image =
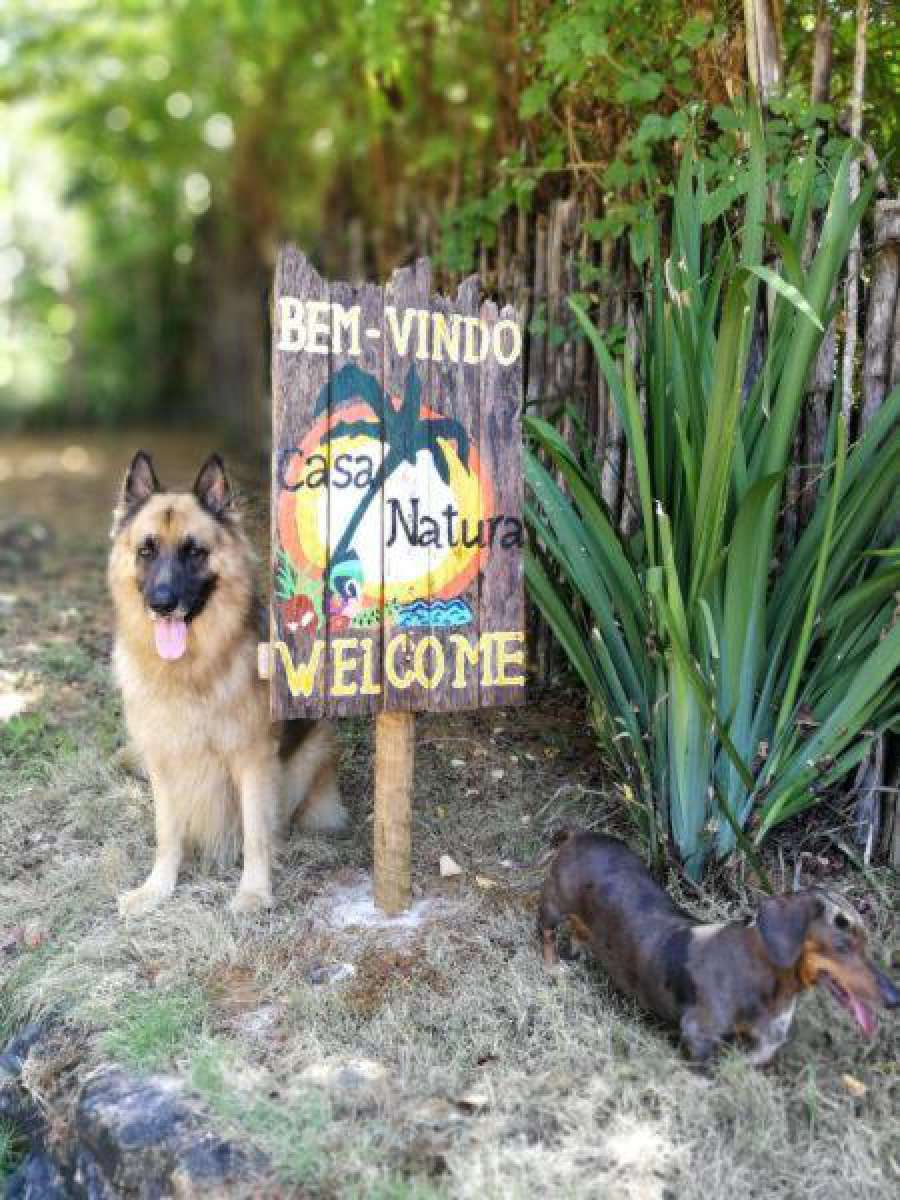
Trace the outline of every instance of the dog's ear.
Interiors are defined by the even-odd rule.
[[[138,450],[134,456],[124,478],[120,503],[120,511],[123,517],[135,510],[155,493],[163,490],[154,468],[150,454],[143,450]]]
[[[823,911],[822,899],[812,892],[802,892],[791,895],[766,899],[758,908],[757,925],[767,953],[773,964],[780,968],[790,968],[796,963],[800,955],[809,926]]]
[[[155,493],[163,490],[161,483],[156,475],[150,455],[145,450],[139,450],[134,456],[124,478],[119,500],[114,509],[111,536],[115,537],[132,515]]]
[[[156,492],[161,491],[162,487],[155,471],[150,454],[143,450],[138,450],[134,456],[125,477],[123,488],[123,501],[129,509],[141,504]]]
[[[231,489],[221,457],[214,453],[206,461],[200,469],[193,488],[194,494],[203,507],[218,519],[224,519],[232,505],[233,498]]]

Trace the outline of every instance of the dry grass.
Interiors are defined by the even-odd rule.
[[[562,696],[539,711],[420,719],[414,837],[417,894],[435,903],[430,920],[402,933],[330,925],[329,908],[369,867],[372,743],[364,721],[344,724],[344,788],[354,815],[354,833],[345,840],[294,838],[277,877],[275,913],[257,920],[235,921],[225,907],[238,873],[189,869],[173,902],[149,918],[124,926],[115,912],[115,893],[139,880],[151,861],[151,810],[147,788],[110,765],[121,719],[107,673],[108,625],[102,578],[108,483],[105,466],[95,482],[56,480],[52,507],[39,483],[0,484],[0,499],[59,522],[72,510],[81,526],[56,525],[56,542],[38,563],[0,579],[3,625],[1,690],[26,698],[24,710],[0,726],[0,1004],[0,1026],[11,1029],[30,1014],[55,1008],[88,1028],[88,1062],[114,1057],[142,1068],[172,1070],[191,1080],[217,1121],[264,1148],[285,1186],[328,1195],[388,1197],[719,1197],[875,1197],[893,1194],[898,1166],[896,1021],[865,1044],[822,997],[801,1004],[796,1034],[775,1069],[759,1073],[729,1054],[710,1077],[688,1069],[669,1035],[609,988],[600,969],[579,961],[554,980],[543,975],[533,938],[532,894],[540,874],[524,867],[546,843],[547,831],[571,819],[623,829],[620,801],[605,791],[578,716]],[[845,876],[839,884],[864,905],[882,953],[895,935],[889,875]],[[715,891],[681,896],[694,909],[717,918],[739,911],[746,896],[733,876]],[[435,868],[446,850],[466,868],[461,882],[441,884]],[[498,883],[488,890],[475,884],[476,874]]]

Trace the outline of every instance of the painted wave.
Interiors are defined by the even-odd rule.
[[[437,599],[430,601],[418,600],[412,603],[398,606],[394,615],[394,625],[407,628],[422,627],[450,627],[468,625],[473,619],[473,614],[467,602],[459,598],[448,600]]]

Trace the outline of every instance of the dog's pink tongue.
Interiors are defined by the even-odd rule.
[[[864,1002],[850,994],[848,998],[850,1011],[865,1035],[870,1038],[875,1034],[877,1027],[877,1018],[875,1012]]]
[[[184,619],[165,617],[154,621],[154,630],[156,647],[159,655],[165,660],[176,660],[183,656],[186,650],[187,642],[187,626]]]

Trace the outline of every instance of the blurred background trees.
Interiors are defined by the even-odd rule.
[[[730,142],[741,135],[731,111],[746,81],[745,3],[706,0],[577,0],[303,0],[7,0],[0,15],[0,409],[5,423],[167,421],[252,413],[264,424],[266,291],[276,242],[287,237],[302,243],[327,272],[380,277],[415,253],[430,250],[449,272],[468,270],[508,213],[592,188],[605,201],[593,235],[628,231],[638,243],[673,172],[672,147],[690,133],[706,144],[727,204]],[[776,20],[783,79],[769,126],[773,171],[791,171],[791,131],[819,120],[837,134],[852,86],[856,3],[767,4]],[[891,52],[891,5],[870,3],[864,135],[880,157],[896,139],[897,63]],[[811,105],[810,85],[817,19],[830,25],[829,104]]]

